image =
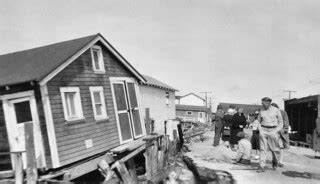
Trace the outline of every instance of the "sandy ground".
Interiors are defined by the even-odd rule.
[[[284,158],[284,167],[276,170],[271,169],[271,153],[268,154],[269,158],[268,168],[265,173],[257,173],[253,167],[248,167],[236,165],[231,163],[231,159],[235,157],[236,153],[232,151],[224,145],[222,141],[218,147],[212,147],[214,132],[206,132],[204,137],[208,138],[203,143],[202,141],[190,143],[187,147],[192,151],[185,154],[193,159],[196,164],[207,168],[227,171],[233,175],[238,184],[276,184],[280,183],[284,184],[289,183],[295,184],[320,183],[320,159],[314,159],[314,153],[311,149],[296,147],[291,147],[289,150],[285,151]],[[308,173],[299,177],[295,177],[298,175],[286,175],[286,173],[293,173],[291,172]],[[257,165],[259,160],[252,160],[253,165]],[[303,178],[312,175],[311,179]]]

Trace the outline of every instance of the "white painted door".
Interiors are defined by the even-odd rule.
[[[35,147],[37,166],[42,167],[44,166],[44,162],[43,147],[38,116],[36,103],[33,95],[24,97],[9,99],[4,100],[4,108],[6,123],[11,151],[25,151],[25,123],[29,122],[33,123]],[[22,155],[23,163],[24,167],[26,167],[26,156],[24,152]],[[13,160],[13,166],[15,161]]]
[[[123,143],[127,142],[140,137],[144,134],[145,130],[143,126],[143,122],[141,116],[140,108],[137,89],[136,84],[130,80],[123,79],[121,80],[115,80],[111,81],[114,99],[116,114],[118,126],[120,137],[120,142]]]

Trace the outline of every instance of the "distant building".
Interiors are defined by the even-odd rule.
[[[189,94],[181,96],[177,96],[176,99],[176,115],[181,121],[188,122],[200,122],[204,123],[208,121],[209,117],[208,116],[210,113],[210,108],[206,108],[206,100],[199,96],[194,93],[189,93]]]
[[[177,96],[176,99],[176,104],[183,105],[192,105],[201,106],[205,106],[205,99],[204,99],[201,97],[193,93],[191,93],[181,96]]]
[[[204,123],[207,122],[208,118],[207,116],[208,112],[211,109],[204,107],[206,106],[186,105],[176,105],[176,116],[184,122],[200,122]]]
[[[290,137],[292,140],[309,142],[310,144],[311,135],[312,135],[315,128],[316,122],[315,124],[316,119],[320,114],[319,104],[320,100],[320,95],[312,95],[314,96],[302,97],[304,98],[286,100],[285,103],[285,109],[288,115],[291,128],[292,132],[297,132]]]
[[[154,121],[154,132],[160,133],[164,133],[164,121],[170,121],[175,119],[175,95],[176,89],[152,77],[144,75],[144,77],[148,82],[139,85],[139,88],[141,97],[143,117],[145,117],[145,109],[148,108],[150,109],[150,116]]]
[[[226,112],[229,108],[229,107],[233,105],[233,106],[237,108],[238,107],[242,107],[243,109],[243,113],[246,115],[254,114],[255,111],[262,108],[262,105],[247,104],[243,104],[229,103],[220,103],[219,105],[221,106],[223,111]]]

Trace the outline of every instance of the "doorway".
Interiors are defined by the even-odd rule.
[[[26,151],[25,144],[25,123],[29,122],[33,122],[34,137],[35,143],[36,161],[39,168],[45,166],[44,154],[42,138],[41,134],[39,121],[37,109],[36,102],[33,91],[27,91],[23,92],[1,96],[1,98],[3,101],[3,109],[5,117],[6,125],[10,147],[10,152],[19,151]],[[23,152],[22,157],[24,167],[26,167],[26,154]],[[14,167],[16,161],[12,158],[12,166]]]
[[[139,102],[138,89],[137,84],[135,80],[131,78],[111,78],[111,86],[114,100],[116,117],[117,121],[119,134],[120,138],[120,143],[125,143],[138,138],[144,135],[145,129],[143,125],[143,120],[141,115]]]

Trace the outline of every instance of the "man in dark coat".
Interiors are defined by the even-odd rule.
[[[234,145],[237,145],[239,140],[239,136],[238,138],[237,135],[239,132],[243,132],[243,129],[246,125],[246,118],[243,113],[243,109],[242,107],[238,107],[237,109],[237,113],[233,115],[232,122],[233,122],[230,129],[230,144],[231,148],[234,148]]]
[[[223,120],[224,112],[222,110],[222,106],[218,105],[217,110],[215,116],[215,130],[214,141],[213,146],[218,146],[220,141],[221,136],[223,129],[224,125],[223,124]]]

